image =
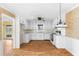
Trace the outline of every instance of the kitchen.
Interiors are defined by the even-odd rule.
[[[20,41],[21,45],[23,43],[30,43],[31,40],[48,40],[54,45],[58,48],[63,48],[63,46],[61,46],[65,43],[62,42],[62,36],[65,36],[65,30],[66,26],[63,21],[61,24],[54,24],[55,21],[51,19],[47,19],[42,17],[35,17],[37,18],[27,20],[23,23],[20,24],[20,32],[21,30],[20,34],[21,32],[20,39],[21,37]],[[60,20],[59,22],[61,22]],[[61,32],[61,33],[60,34],[60,32]],[[59,38],[58,39],[58,37],[59,37]]]
[[[13,35],[11,34],[13,36],[13,40],[11,44],[12,44],[12,47],[10,48],[15,49],[17,48],[21,49],[21,47],[28,49],[27,51],[31,50],[25,47],[32,42],[33,40],[33,42],[36,41],[34,44],[35,45],[37,45],[37,47],[36,49],[39,50],[38,48],[39,48],[42,46],[43,46],[41,49],[47,50],[43,47],[45,47],[48,49],[47,45],[48,46],[50,46],[49,44],[51,44],[51,48],[54,47],[56,50],[56,48],[58,49],[62,48],[62,49],[67,47],[68,48],[67,50],[72,48],[70,46],[72,45],[69,40],[66,36],[66,29],[68,28],[66,20],[66,12],[69,12],[66,10],[68,10],[75,4],[59,4],[61,3],[49,4],[50,3],[46,4],[41,4],[43,3],[39,4],[33,4],[29,3],[31,4],[1,4],[5,6],[5,5],[15,12],[16,12],[16,15],[15,22],[12,23],[14,23],[14,27],[11,27],[16,31],[12,32],[14,33]],[[44,42],[42,41],[46,42],[47,41],[50,43],[48,44],[47,42],[46,45],[43,45],[45,43],[39,44],[38,42]],[[31,49],[35,47],[33,46],[28,46],[32,48]],[[25,44],[25,46],[20,46],[23,44]],[[38,46],[40,45],[42,45],[40,47],[38,47]],[[9,7],[12,6],[14,7]],[[31,51],[33,52],[32,49]],[[10,28],[9,26],[8,28]],[[68,39],[68,43],[67,41]],[[33,45],[32,43],[31,45]],[[52,48],[51,50],[53,50]],[[48,51],[50,51],[49,49]],[[13,10],[14,9],[16,10]]]
[[[41,17],[37,17],[36,19],[28,20],[26,20],[26,24],[23,25],[25,25],[24,30],[24,34],[26,39],[25,40],[27,43],[31,40],[50,40],[51,36],[51,35],[53,32],[53,25],[52,27],[53,20],[48,20]],[[41,20],[41,18],[42,18],[42,19]]]

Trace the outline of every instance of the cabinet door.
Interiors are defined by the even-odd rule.
[[[51,38],[50,39],[50,34],[42,34],[44,35],[44,39],[50,40]]]
[[[30,37],[30,33],[26,33],[25,36],[24,42],[27,43],[29,43],[31,35]]]
[[[44,39],[43,34],[44,33],[39,33],[38,35],[38,39]]]
[[[32,39],[33,40],[43,40],[44,38],[43,33],[32,33],[32,37],[31,35]]]
[[[55,34],[55,38],[54,38],[56,42],[55,43],[56,47],[59,48],[63,48],[63,37],[61,36],[56,36]]]

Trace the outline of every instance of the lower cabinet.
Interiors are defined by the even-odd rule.
[[[34,40],[43,40],[43,33],[31,33],[31,39]]]
[[[50,33],[26,33],[25,36],[25,42],[27,43],[31,40],[50,40]]]
[[[46,40],[50,40],[51,38],[51,37],[50,33],[46,34],[48,33],[44,34],[44,39]]]
[[[32,34],[29,33],[25,34],[25,38],[24,42],[26,43],[30,43],[29,42],[31,39],[31,35]]]
[[[48,33],[32,33],[31,35],[31,39],[34,40],[50,40],[50,34]]]
[[[64,48],[64,37],[59,35],[54,35],[54,45],[58,48]]]

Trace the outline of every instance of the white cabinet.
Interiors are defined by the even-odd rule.
[[[25,43],[29,43],[29,42],[31,38],[31,34],[30,33],[26,33],[25,36],[25,40],[24,41]]]
[[[31,40],[47,40],[45,39],[50,40],[50,33],[25,33],[25,38],[24,42],[29,42]]]
[[[64,37],[59,35],[54,35],[54,45],[58,48],[64,48]]]
[[[41,33],[32,33],[31,35],[31,39],[34,40],[44,40],[44,36],[43,35],[45,34]]]
[[[44,34],[42,35],[44,35],[44,39],[49,39],[50,41],[51,37],[50,39],[50,34],[48,33]]]

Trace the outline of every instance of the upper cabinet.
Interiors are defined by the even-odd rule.
[[[35,19],[31,20],[28,20],[26,21],[27,25],[25,30],[27,31],[38,32],[52,32],[53,28],[52,27],[52,22],[53,24],[52,20],[40,20]]]

